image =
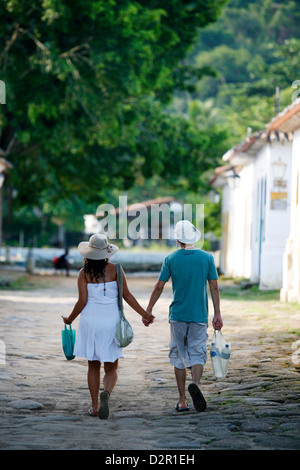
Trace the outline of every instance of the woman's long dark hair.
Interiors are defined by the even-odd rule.
[[[105,284],[105,267],[107,264],[108,260],[106,259],[100,260],[96,260],[85,258],[83,268],[85,273],[88,274],[92,282],[98,283],[102,276],[104,284]]]

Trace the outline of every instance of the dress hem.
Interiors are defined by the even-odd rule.
[[[76,355],[78,354],[74,355],[79,358],[84,358],[89,361],[98,361],[102,363],[107,362],[113,363],[114,362],[118,359],[120,359],[124,358],[124,355],[118,356],[113,360],[109,360],[105,359],[95,358],[95,357],[91,359],[89,358],[85,355]]]

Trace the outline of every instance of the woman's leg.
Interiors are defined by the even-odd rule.
[[[87,377],[88,385],[92,401],[92,407],[96,410],[100,409],[99,408],[99,400],[100,378],[100,369],[101,363],[98,361],[88,361],[88,370]]]
[[[109,416],[109,407],[108,403],[110,395],[113,390],[118,378],[118,359],[113,363],[108,362],[104,363],[105,377],[104,375],[103,383],[104,391],[100,395],[100,400],[99,419],[107,419]]]
[[[103,380],[103,384],[104,390],[109,392],[109,396],[113,390],[118,378],[118,358],[116,361],[112,363],[108,362],[104,363],[104,367],[105,375]]]

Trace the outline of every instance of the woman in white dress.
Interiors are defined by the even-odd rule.
[[[108,419],[109,413],[108,400],[118,379],[118,359],[123,357],[123,351],[114,341],[115,330],[120,317],[118,302],[118,285],[115,264],[108,262],[109,258],[118,251],[118,247],[108,243],[106,236],[101,234],[91,235],[89,242],[81,242],[78,246],[78,251],[84,258],[84,265],[78,276],[78,299],[69,317],[62,317],[65,324],[71,324],[77,316],[81,313],[74,350],[74,356],[85,357],[88,361],[88,369],[87,380],[92,402],[89,412],[90,416],[97,416],[101,419]],[[142,316],[143,321],[146,326],[153,322],[154,317],[143,309],[129,290],[124,272],[123,273],[123,298],[134,310]],[[100,395],[100,409],[99,405],[100,372],[101,363],[104,363],[103,391]]]

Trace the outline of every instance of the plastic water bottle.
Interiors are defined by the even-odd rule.
[[[223,370],[221,357],[219,349],[216,347],[215,343],[211,343],[210,350],[211,362],[214,376],[217,378],[221,378],[225,376]]]
[[[230,344],[226,344],[224,348],[222,349],[221,354],[221,358],[222,366],[224,377],[227,375],[228,367],[229,360],[231,352]]]

